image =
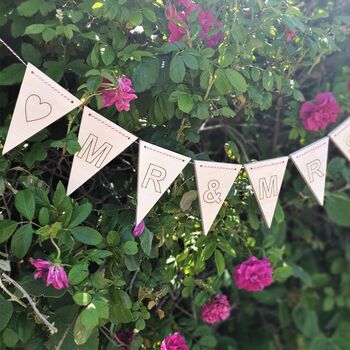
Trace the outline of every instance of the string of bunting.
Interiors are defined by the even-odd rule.
[[[193,162],[198,193],[202,224],[204,234],[208,233],[224,201],[242,168],[246,171],[266,224],[270,229],[288,161],[291,159],[319,204],[323,206],[325,187],[329,138],[350,162],[350,117],[325,137],[287,156],[250,163],[244,165],[203,161],[198,161],[174,152],[140,140],[139,147],[137,191],[136,225],[142,221],[188,163]],[[1,42],[27,67],[25,72],[3,150],[3,154],[8,152],[38,132],[81,105],[81,101],[30,63],[26,64],[0,37]],[[74,155],[71,171],[67,188],[67,195],[71,194],[137,140],[137,136],[130,133],[91,109],[85,106],[83,112],[78,138],[81,150]]]

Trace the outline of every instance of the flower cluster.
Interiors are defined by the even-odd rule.
[[[49,261],[44,260],[40,259],[30,259],[30,262],[36,269],[34,276],[35,280],[40,278],[44,280],[46,284],[46,286],[53,285],[54,288],[58,290],[69,287],[67,275],[63,267],[58,264],[54,264]]]
[[[188,30],[188,16],[195,11],[198,11],[198,16],[197,18],[201,28],[199,39],[203,41],[208,47],[214,48],[222,42],[223,38],[223,34],[221,30],[222,26],[222,22],[219,20],[214,18],[212,11],[208,9],[204,9],[201,5],[195,3],[190,0],[178,0],[174,3],[183,9],[177,9],[177,6],[171,4],[166,7],[166,16],[169,21],[168,26],[170,33],[168,41],[172,43],[179,41],[185,36]],[[214,34],[209,34],[211,30]]]
[[[228,299],[226,295],[217,295],[214,299],[207,303],[202,306],[201,315],[202,321],[206,323],[213,324],[226,320],[229,317],[230,313],[230,305]]]
[[[166,337],[162,342],[160,350],[189,350],[189,349],[184,338],[179,332],[175,332],[175,333],[171,335]]]
[[[266,287],[273,283],[272,276],[273,270],[271,266],[270,262],[266,257],[261,260],[253,256],[237,266],[233,273],[233,277],[238,288],[246,290],[251,292],[262,291]]]
[[[304,102],[300,110],[300,115],[303,124],[306,129],[310,131],[316,131],[327,128],[329,124],[336,121],[340,111],[340,107],[335,98],[331,92],[324,92],[316,95],[316,101],[315,103],[307,101],[308,102]]]
[[[135,90],[133,89],[131,80],[125,76],[123,76],[117,79],[117,87],[113,83],[106,79],[103,80],[103,86],[99,88],[102,93],[103,101],[103,107],[108,107],[114,104],[116,108],[119,112],[124,110],[125,111],[130,111],[130,102],[138,97],[134,94]]]

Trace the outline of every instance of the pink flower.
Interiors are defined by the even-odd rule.
[[[104,86],[100,87],[100,91],[102,91],[103,103],[103,107],[108,107],[114,104],[118,111],[130,111],[130,102],[138,97],[134,94],[135,90],[132,87],[132,83],[130,79],[125,76],[123,76],[117,80],[117,87],[110,87],[111,82],[106,79],[103,80]]]
[[[211,10],[206,10],[200,5],[188,0],[179,0],[175,2],[177,6],[181,6],[185,10],[177,11],[175,5],[170,5],[166,7],[166,16],[169,21],[168,26],[170,33],[168,41],[172,43],[179,41],[186,35],[187,31],[186,27],[188,24],[188,17],[193,11],[198,10],[198,21],[201,27],[201,31],[199,37],[208,47],[215,47],[223,40],[222,25],[221,21],[217,20],[214,21],[214,16]],[[208,37],[208,33],[213,29],[214,33]]]
[[[133,231],[133,235],[134,237],[138,237],[141,236],[144,231],[145,227],[145,224],[143,220],[136,226],[135,227]]]
[[[184,338],[179,332],[175,332],[175,333],[171,335],[166,337],[163,341],[161,345],[161,349],[159,350],[189,350],[189,349]]]
[[[285,39],[288,44],[292,42],[298,35],[299,34],[299,30],[293,31],[288,28],[286,28],[285,33]]]
[[[116,338],[117,342],[121,342],[122,344],[120,345],[122,345],[120,349],[123,350],[128,350],[130,345],[132,341],[134,336],[134,332],[130,331],[120,330],[116,333]]]
[[[266,287],[273,283],[272,276],[273,270],[271,266],[270,262],[266,257],[261,260],[253,256],[237,266],[233,273],[233,277],[238,288],[246,290],[251,292],[258,291],[262,291]]]
[[[201,315],[203,323],[204,322],[211,324],[217,323],[225,320],[229,317],[230,313],[230,305],[228,299],[226,295],[217,295],[213,300],[202,306]]]
[[[65,288],[69,288],[69,285],[67,275],[64,269],[61,265],[52,263],[41,259],[30,259],[30,262],[36,269],[34,276],[35,280],[41,278],[46,282],[46,287],[52,284],[54,288],[59,290]]]
[[[327,128],[329,124],[336,121],[340,111],[340,107],[335,98],[331,92],[324,92],[316,95],[316,101],[315,103],[307,101],[308,102],[304,102],[300,110],[300,116],[305,129],[312,131],[316,131]]]

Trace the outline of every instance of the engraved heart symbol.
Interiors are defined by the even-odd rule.
[[[48,116],[49,116],[52,110],[52,106],[47,102],[42,102],[40,96],[39,96],[35,94],[31,94],[27,99],[25,105],[25,113],[26,121],[29,122],[35,121],[46,118]]]

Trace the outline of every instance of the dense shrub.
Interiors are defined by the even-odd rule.
[[[294,167],[288,167],[273,225],[269,231],[264,224],[243,171],[228,197],[209,235],[202,235],[193,169],[190,164],[145,219],[146,229],[139,238],[132,235],[135,215],[137,144],[130,148],[68,198],[65,193],[73,154],[80,149],[77,140],[81,111],[75,110],[0,159],[1,210],[4,220],[0,221],[1,286],[0,299],[0,349],[110,349],[132,341],[129,349],[159,349],[161,340],[179,330],[191,349],[272,349],[350,349],[350,242],[346,231],[350,227],[349,168],[345,160],[333,146],[330,150],[325,208],[319,207]],[[61,0],[0,0],[0,36],[21,55],[101,114],[145,140],[194,158],[241,163],[286,155],[326,134],[336,124],[330,124],[326,130],[306,131],[298,114],[303,100],[314,101],[317,93],[331,90],[341,107],[340,122],[350,110],[350,94],[347,88],[349,55],[350,7],[347,1],[207,0],[200,2],[202,7],[185,12],[177,0],[176,13],[171,0],[167,10],[165,0]],[[0,85],[1,141],[3,145],[25,67],[1,45]],[[250,293],[237,288],[231,275],[237,265],[252,255],[269,258],[273,268],[273,284],[261,292]],[[114,105],[104,108],[100,89],[104,78],[112,82],[115,75],[130,77],[137,95],[129,111],[118,112]],[[201,306],[219,294],[226,294],[231,305],[231,316],[215,326],[201,321]],[[35,263],[39,268],[39,277],[46,278],[50,265],[30,258],[61,263],[68,274],[69,288],[56,289],[33,277]],[[6,276],[18,282],[27,292],[38,308],[59,331],[52,336],[22,294]],[[218,315],[206,316],[210,321],[226,313],[226,305],[215,299]]]

